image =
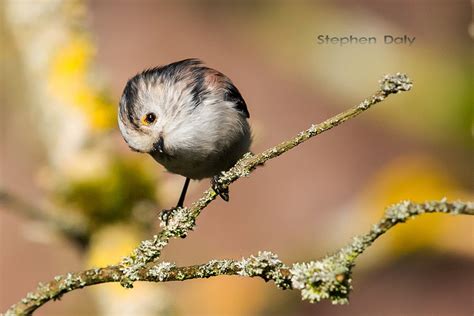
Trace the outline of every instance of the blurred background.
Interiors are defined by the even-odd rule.
[[[140,241],[158,231],[158,212],[176,203],[184,178],[167,173],[148,156],[129,151],[116,126],[117,104],[127,79],[145,68],[196,56],[231,77],[249,105],[254,136],[253,152],[259,152],[359,102],[377,89],[377,81],[386,73],[405,72],[414,80],[413,91],[392,97],[357,118],[302,145],[231,186],[231,202],[214,201],[199,218],[197,229],[185,239],[172,241],[161,259],[184,265],[203,263],[211,259],[244,257],[262,250],[274,251],[285,263],[319,258],[345,245],[353,236],[367,231],[382,215],[385,206],[406,199],[472,199],[472,36],[471,7],[467,1],[374,1],[163,1],[1,0],[0,5],[1,62],[0,95],[1,140],[0,225],[0,310],[4,311],[42,281],[48,281],[58,274],[115,263]],[[262,280],[228,277],[163,284],[137,284],[133,290],[125,290],[115,283],[72,292],[38,310],[37,315],[473,315],[474,275],[473,219],[434,214],[420,217],[392,230],[358,259],[349,306],[302,302],[298,291],[282,291]],[[377,45],[319,45],[317,35],[335,36],[378,36]],[[417,37],[412,46],[381,43],[384,35]],[[192,182],[186,202],[198,198],[209,182]]]

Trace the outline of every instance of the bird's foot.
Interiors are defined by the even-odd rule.
[[[173,214],[174,211],[180,207],[178,205],[177,207],[169,209],[163,209],[159,214],[160,219],[162,223],[166,226],[168,225],[170,219]]]
[[[229,190],[227,186],[223,186],[218,180],[219,180],[219,176],[214,176],[211,180],[211,184],[212,188],[224,201],[228,202],[229,200]]]

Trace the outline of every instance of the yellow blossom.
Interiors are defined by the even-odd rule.
[[[91,68],[92,60],[95,54],[95,49],[90,39],[86,36],[79,33],[72,33],[69,38],[60,48],[51,61],[48,79],[49,92],[63,104],[73,106],[79,108],[84,114],[91,126],[96,129],[104,129],[112,127],[115,123],[115,108],[106,98],[103,92],[97,87],[92,84],[90,74],[92,73]]]

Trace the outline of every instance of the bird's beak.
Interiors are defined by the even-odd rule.
[[[153,152],[157,152],[161,154],[165,153],[164,152],[164,140],[162,136],[160,136],[158,141],[153,144]]]

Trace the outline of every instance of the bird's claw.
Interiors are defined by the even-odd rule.
[[[211,180],[211,184],[212,188],[224,201],[228,202],[229,200],[229,190],[227,186],[223,186],[219,181],[218,182],[219,176],[214,176]]]
[[[159,214],[160,219],[165,226],[167,226],[169,222],[171,216],[173,212],[176,208],[171,208],[173,209],[163,209]]]

